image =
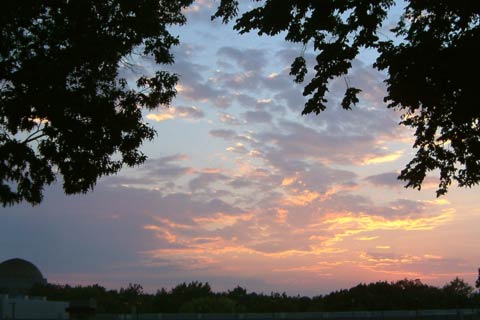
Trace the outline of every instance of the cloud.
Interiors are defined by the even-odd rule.
[[[375,236],[367,237],[369,236],[365,236],[363,237],[359,237],[355,238],[356,240],[365,241],[371,241],[379,238],[377,237],[379,236]]]
[[[239,102],[242,107],[247,108],[251,108],[256,106],[257,104],[257,99],[247,94],[243,93],[236,93],[238,94],[234,95],[235,99]]]
[[[194,222],[195,222],[201,227],[205,229],[210,231],[220,229],[222,229],[226,227],[235,225],[239,221],[250,221],[254,216],[250,213],[239,215],[229,215],[222,213],[217,213],[213,216],[201,217],[197,217],[193,218]],[[215,238],[218,240],[221,238]]]
[[[145,163],[140,169],[140,172],[145,172],[147,178],[167,179],[176,178],[193,172],[193,168],[176,164],[175,162],[188,160],[188,156],[184,154],[177,154],[154,159],[148,159]]]
[[[257,89],[262,83],[263,79],[262,75],[254,71],[243,71],[235,72],[229,70],[229,72],[224,71],[217,73],[213,80],[218,86],[220,84],[222,89],[232,93],[242,91],[252,91]]]
[[[163,112],[157,113],[150,113],[146,115],[146,118],[157,122],[161,122],[166,120],[177,119],[181,118],[182,119],[200,119],[204,117],[204,112],[197,107],[193,106],[194,107],[183,107],[172,107],[166,108]]]
[[[254,184],[251,180],[244,177],[239,177],[241,178],[236,178],[232,180],[228,183],[229,185],[236,189],[241,188],[246,188],[250,187]]]
[[[383,163],[396,161],[398,159],[402,156],[403,152],[402,150],[397,150],[399,151],[392,152],[388,154],[379,156],[375,156],[367,157],[363,162],[364,165],[377,164]]]
[[[245,72],[252,71],[257,72],[262,70],[267,65],[268,61],[266,58],[264,51],[257,49],[249,49],[241,50],[235,47],[223,46],[217,52],[217,56],[228,59],[233,62]],[[252,57],[256,57],[253,60]]]
[[[227,97],[228,93],[223,90],[219,90],[217,85],[213,80],[204,75],[210,68],[204,65],[197,63],[193,63],[195,54],[199,54],[205,51],[205,47],[196,45],[182,44],[173,48],[172,52],[175,57],[175,64],[167,67],[166,69],[171,72],[179,75],[179,81],[176,88],[178,93],[176,98],[184,99],[188,101],[193,101],[198,104],[208,102],[220,108],[225,108],[230,105],[230,101]]]
[[[428,215],[428,211],[426,211],[432,207],[427,205],[427,204],[421,201],[417,201],[406,199],[397,199],[397,200],[390,202],[389,205],[391,216],[397,217],[402,216],[410,216],[408,217],[417,216],[415,217]]]
[[[245,118],[247,122],[252,123],[267,123],[271,122],[273,116],[269,113],[264,111],[249,111],[245,113]]]
[[[223,181],[228,180],[228,177],[223,174],[219,172],[203,172],[198,175],[189,182],[189,186],[190,190],[195,191],[199,189],[206,189],[212,184],[218,181]]]
[[[398,187],[404,185],[404,181],[398,180],[398,175],[400,175],[396,172],[386,172],[380,174],[368,176],[367,177],[363,179],[375,186],[382,187]]]
[[[373,136],[352,135],[348,136],[333,135],[329,133],[321,132],[315,129],[296,122],[284,121],[280,123],[281,128],[273,132],[265,132],[257,135],[257,140],[268,142],[275,145],[285,159],[315,159],[324,163],[353,164],[357,164],[374,155],[378,156],[385,155],[385,151],[379,148],[375,148],[375,140]],[[271,154],[277,153],[272,150]]]
[[[395,217],[387,218],[383,216],[378,216],[366,214],[358,214],[344,213],[336,214],[322,222],[328,225],[330,229],[335,228],[347,230],[345,235],[352,235],[369,231],[378,230],[432,230],[444,224],[452,219],[453,212],[449,211],[444,211],[443,213],[424,217]]]
[[[228,113],[221,113],[219,118],[222,123],[233,125],[238,125],[242,124],[242,122],[234,116]]]
[[[473,273],[470,266],[462,259],[453,259],[427,253],[418,255],[393,253],[384,252],[380,253],[376,252],[362,252],[359,256],[362,261],[360,267],[379,273],[396,276],[406,275],[409,277],[425,280],[432,279],[445,279],[461,276],[471,276]]]
[[[234,130],[226,129],[214,129],[216,130],[211,130],[209,133],[211,136],[216,137],[222,138],[228,140],[229,140],[237,136],[237,134]]]
[[[231,146],[225,149],[228,151],[240,154],[246,154],[249,152],[247,148],[245,147],[243,143],[238,142],[233,146]]]

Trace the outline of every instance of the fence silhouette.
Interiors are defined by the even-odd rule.
[[[96,314],[96,320],[351,320],[349,319],[358,320],[459,320],[480,320],[480,309],[436,309],[434,310],[399,310],[377,311],[359,311],[337,312],[307,312],[263,313],[235,313],[221,314],[213,313],[205,314],[168,313],[148,314],[144,313],[132,314]]]

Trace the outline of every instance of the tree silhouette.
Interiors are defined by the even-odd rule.
[[[415,130],[417,153],[398,177],[407,182],[406,186],[420,189],[428,171],[439,170],[439,184],[436,196],[444,195],[453,180],[457,181],[459,186],[468,187],[480,183],[480,113],[476,84],[468,75],[480,73],[480,60],[475,49],[480,41],[480,2],[463,0],[457,1],[436,0],[416,1],[406,1],[403,15],[397,25],[391,30],[395,35],[394,40],[381,40],[381,28],[389,11],[396,3],[392,0],[367,1],[361,0],[346,1],[342,0],[264,0],[236,19],[235,29],[242,33],[256,30],[259,35],[276,35],[283,32],[287,41],[308,45],[312,44],[317,55],[313,76],[305,86],[303,93],[308,99],[302,114],[314,113],[318,114],[326,108],[328,85],[333,78],[347,76],[353,61],[362,49],[374,49],[379,54],[374,65],[378,70],[387,70],[387,94],[385,98],[389,108],[394,108],[402,113],[401,123]],[[222,18],[225,23],[236,17],[239,9],[237,0],[222,0],[214,18]],[[304,56],[299,56],[292,62],[290,74],[300,83],[304,81],[308,70]],[[357,96],[361,88],[350,87],[345,77],[347,83],[344,97],[341,104],[344,109],[349,109],[359,101]]]
[[[480,289],[480,267],[478,270],[478,277],[475,284],[476,288]]]
[[[456,278],[441,288],[430,286],[423,283],[419,279],[413,280],[405,279],[394,282],[381,281],[373,283],[361,283],[349,289],[338,290],[322,296],[309,297],[293,296],[273,292],[269,294],[250,292],[243,288],[237,287],[227,292],[212,292],[209,284],[195,281],[188,284],[184,283],[178,285],[170,290],[162,289],[155,294],[144,293],[140,285],[135,284],[119,290],[107,290],[99,285],[85,286],[54,285],[48,284],[37,285],[30,290],[29,295],[44,296],[50,300],[67,301],[76,300],[95,299],[98,304],[98,310],[103,313],[129,313],[132,306],[141,306],[141,313],[228,313],[295,312],[393,310],[444,309],[475,307],[480,307],[479,294],[472,294],[472,287],[460,278]]]
[[[185,303],[179,308],[179,312],[184,313],[232,313],[237,312],[235,302],[226,297],[221,296],[217,297],[208,296],[206,297],[196,298],[189,301]]]
[[[468,305],[469,298],[470,298],[474,290],[474,288],[467,283],[462,279],[457,277],[449,283],[444,286],[443,289],[445,297],[445,305],[449,305],[453,307],[464,307]]]
[[[23,201],[36,204],[41,201],[43,188],[61,175],[64,191],[68,194],[86,192],[92,188],[99,177],[118,172],[123,165],[134,166],[143,162],[146,158],[138,149],[142,142],[153,138],[156,132],[142,121],[141,108],[154,108],[160,105],[168,105],[175,94],[176,75],[161,70],[152,75],[140,75],[133,81],[121,76],[119,72],[121,66],[129,66],[128,56],[138,54],[151,57],[160,65],[174,63],[169,49],[179,41],[169,33],[168,26],[185,23],[185,18],[181,11],[194,0],[165,1],[151,0],[128,1],[118,0],[107,1],[77,0],[46,1],[27,0],[4,2],[0,11],[0,126],[0,200],[4,206]]]
[[[193,281],[189,283],[183,283],[176,286],[171,290],[171,298],[170,303],[175,311],[178,311],[184,304],[188,303],[193,300],[203,298],[210,297],[214,295],[209,284],[196,281]]]

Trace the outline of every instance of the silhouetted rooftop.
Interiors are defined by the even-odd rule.
[[[30,289],[34,284],[41,283],[46,283],[46,279],[45,279],[40,271],[35,265],[30,262],[23,259],[18,258],[14,258],[0,263],[0,288],[5,288],[12,292],[19,292]]]

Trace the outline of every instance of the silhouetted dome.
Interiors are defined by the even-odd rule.
[[[38,268],[32,263],[22,259],[14,258],[0,263],[0,288],[5,289],[10,293],[21,293],[29,290],[34,284],[45,284],[46,280]]]

